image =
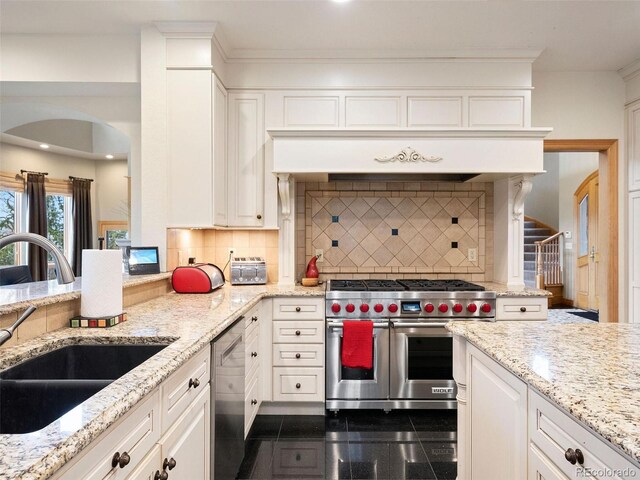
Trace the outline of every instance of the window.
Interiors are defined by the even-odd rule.
[[[47,210],[47,219],[48,239],[69,259],[71,258],[72,224],[72,199],[69,195],[54,194],[46,196]],[[52,256],[48,256],[48,275],[49,279],[55,278],[55,267]]]
[[[0,191],[0,236],[4,236],[11,233],[23,231],[23,227],[25,220],[22,215],[23,193],[12,190],[4,189]],[[26,249],[24,244],[12,244],[0,250],[0,265],[16,265],[26,263]]]

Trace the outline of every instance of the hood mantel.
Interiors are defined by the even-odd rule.
[[[466,128],[442,129],[304,129],[278,128],[267,130],[273,141],[274,173],[369,173],[470,173],[533,174],[543,172],[543,140],[553,130],[549,128],[503,129],[470,129]]]

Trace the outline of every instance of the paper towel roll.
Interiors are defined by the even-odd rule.
[[[118,250],[82,250],[82,262],[81,315],[87,317],[110,317],[123,313],[122,278],[122,252]]]

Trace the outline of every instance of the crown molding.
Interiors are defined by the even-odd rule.
[[[461,138],[545,138],[554,129],[543,127],[522,129],[471,129],[467,128],[447,129],[333,129],[307,129],[275,128],[266,130],[272,138],[343,138],[347,137],[355,138]]]
[[[640,74],[640,58],[639,58],[629,64],[618,70],[618,73],[624,80],[626,82],[634,78]]]
[[[154,22],[154,24],[159,31],[169,38],[213,38],[219,29],[219,22],[196,22],[180,21],[174,22],[168,21],[166,22]]]

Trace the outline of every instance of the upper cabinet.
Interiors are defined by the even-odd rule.
[[[228,204],[228,225],[240,227],[260,227],[264,225],[264,200],[265,166],[264,148],[265,138],[264,113],[264,95],[260,93],[228,93],[228,180],[227,184],[228,192],[227,198]]]
[[[227,91],[220,81],[214,76],[212,100],[213,100],[213,160],[214,182],[214,224],[219,225],[228,225],[228,195],[227,140]]]

